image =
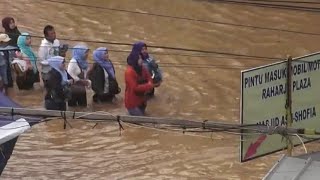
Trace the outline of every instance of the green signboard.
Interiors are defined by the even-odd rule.
[[[268,126],[286,126],[286,107],[287,65],[287,61],[276,63],[252,69],[246,70],[241,72],[241,118],[241,124],[260,124]],[[292,112],[293,122],[292,127],[299,128],[320,128],[320,119],[316,116],[320,116],[320,52],[293,59],[292,64]],[[286,141],[279,135],[242,134],[240,144],[240,161],[243,162],[282,150],[286,148]],[[296,138],[293,139],[295,145],[302,143]]]

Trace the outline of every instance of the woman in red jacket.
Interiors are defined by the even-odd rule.
[[[136,52],[134,46],[133,49],[127,59],[128,66],[125,72],[125,82],[126,86],[125,93],[125,106],[127,109],[130,115],[137,116],[144,116],[145,114],[146,105],[147,99],[146,94],[152,90],[158,84],[153,84],[153,82],[149,73],[147,69],[145,69],[142,65],[143,61],[141,57],[140,52]]]

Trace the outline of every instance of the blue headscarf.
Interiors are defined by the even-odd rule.
[[[96,49],[93,53],[94,61],[97,63],[104,69],[113,77],[111,78],[115,78],[115,72],[112,64],[110,60],[106,59],[105,58],[104,56],[105,52],[108,52],[107,48],[103,47],[100,47]]]
[[[133,67],[136,72],[137,73],[141,75],[142,71],[142,65],[141,67],[138,63],[139,58],[140,58],[138,53],[132,52],[131,52],[128,57],[127,60],[127,64]]]
[[[32,52],[32,48],[28,45],[27,46],[26,41],[27,37],[29,37],[31,36],[27,33],[22,33],[18,38],[17,43],[18,47],[19,47],[21,52],[27,55],[30,60],[31,63],[33,67],[33,72],[36,73],[38,72],[36,64],[37,58],[33,51]]]
[[[139,41],[135,43],[134,44],[132,50],[133,51],[134,51],[140,54],[143,60],[145,60],[149,58],[149,54],[148,53],[146,54],[142,54],[141,52],[143,48],[143,47],[147,47],[147,46],[144,42],[140,41]]]
[[[73,57],[78,63],[81,69],[86,70],[88,69],[88,63],[86,58],[85,60],[85,54],[89,49],[86,45],[80,44],[79,44],[73,47]]]
[[[132,50],[128,57],[127,56],[127,61],[128,65],[132,66],[138,74],[141,74],[142,72],[142,66],[138,65],[139,55],[141,56],[143,60],[147,59],[141,52],[143,47],[146,47],[146,44],[143,42],[140,41],[135,43],[134,42]],[[149,57],[148,55],[147,57]]]
[[[50,58],[49,57],[48,62],[50,66],[51,67],[56,70],[60,73],[62,77],[62,81],[61,83],[62,85],[66,83],[68,80],[68,76],[66,70],[61,70],[61,66],[64,62],[64,57],[59,56],[55,56]]]

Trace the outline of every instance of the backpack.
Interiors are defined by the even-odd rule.
[[[162,79],[162,72],[158,65],[153,57],[149,56],[149,58],[145,60],[144,60],[143,64],[145,68],[146,67],[150,74],[152,78],[154,83],[158,83],[162,81],[163,77]]]

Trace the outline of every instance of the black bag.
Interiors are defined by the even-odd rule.
[[[116,79],[112,78],[109,74],[108,78],[109,82],[109,94],[114,94],[112,95],[119,94],[121,91],[121,89],[118,85],[118,81],[117,83]]]
[[[71,99],[72,97],[72,91],[70,85],[66,84],[64,86],[63,84],[63,89],[64,99],[67,101]]]
[[[50,93],[51,97],[53,101],[58,103],[65,102],[71,99],[72,97],[72,93],[71,86],[66,83],[67,84],[62,85],[62,89],[63,97],[62,97],[55,93],[57,92],[55,90],[51,90]]]

